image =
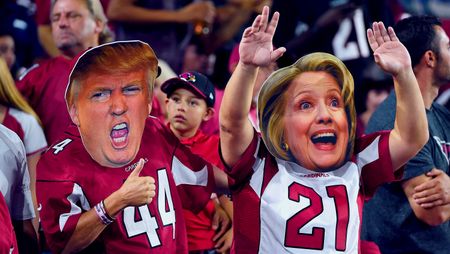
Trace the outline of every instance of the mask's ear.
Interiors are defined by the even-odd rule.
[[[78,116],[78,112],[75,105],[73,104],[69,106],[69,114],[72,120],[72,121],[75,125],[80,126],[80,124]]]
[[[206,112],[204,116],[203,117],[203,121],[205,121],[205,122],[209,120],[214,116],[215,112],[214,108],[210,107],[208,107]]]

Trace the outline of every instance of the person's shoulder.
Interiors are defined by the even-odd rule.
[[[5,125],[0,124],[0,142],[2,147],[6,148],[15,152],[21,151],[23,144],[19,136],[13,131],[4,126]]]
[[[63,163],[66,161],[71,161],[84,151],[86,152],[77,128],[75,125],[69,125],[62,136],[50,146],[44,154],[43,153],[42,160],[62,161],[60,162]]]
[[[9,107],[9,114],[13,117],[22,125],[33,125],[38,124],[37,120],[30,114],[15,108],[11,107],[10,109]]]
[[[372,132],[372,133],[365,135],[356,138],[355,143],[354,154],[357,154],[367,149],[368,148],[373,147],[371,148],[373,149],[369,151],[377,151],[379,142],[387,142],[389,137],[390,131],[391,130],[382,130],[380,131]],[[377,146],[371,146],[375,144],[377,144]]]
[[[79,172],[86,168],[91,168],[96,165],[84,147],[77,128],[77,127],[71,124],[66,130],[62,136],[54,143],[49,147],[41,157],[38,164],[38,170],[37,180],[66,180],[75,179]]]
[[[395,120],[396,106],[396,100],[395,93],[391,92],[387,98],[380,104],[370,118],[365,130],[365,133],[368,134],[378,131],[384,130],[388,130],[393,129]]]
[[[143,139],[144,141],[149,140],[147,141],[157,142],[158,139],[162,139],[168,143],[173,144],[179,143],[179,142],[176,136],[170,131],[168,127],[163,124],[158,118],[153,116],[149,116],[146,120],[144,133],[143,135]]]
[[[55,70],[57,73],[62,68],[69,70],[70,70],[70,60],[67,59],[62,56],[58,56],[53,58],[41,60],[30,67],[21,74],[18,79],[19,82],[33,77],[37,77],[42,78],[42,76],[47,76],[46,73],[53,71],[55,74]]]
[[[450,111],[444,106],[438,103],[434,102],[433,101],[432,106],[433,110],[437,111],[439,114],[450,117]]]

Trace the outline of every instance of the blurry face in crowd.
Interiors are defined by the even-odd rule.
[[[208,107],[204,99],[187,89],[179,88],[173,92],[166,101],[167,110],[170,127],[175,134],[179,137],[186,137],[186,138],[194,136],[201,123],[210,119],[213,113],[213,109],[209,108]]]
[[[372,112],[375,111],[378,106],[386,99],[389,94],[390,93],[386,90],[380,90],[372,89],[368,92],[367,97],[366,106],[367,110]]]
[[[16,57],[15,54],[15,46],[14,41],[12,37],[8,35],[3,35],[5,36],[0,36],[0,57],[3,57],[5,60],[9,69],[11,69],[11,68],[15,62]]]
[[[98,37],[104,25],[99,21],[96,21],[89,11],[87,6],[85,0],[57,0],[54,5],[51,13],[52,31],[53,38],[57,47],[65,54],[70,54],[72,57],[91,46],[96,46],[98,43]]]
[[[70,112],[73,122],[78,125],[83,142],[87,150],[94,160],[103,166],[112,167],[118,167],[126,165],[135,158],[140,146],[146,120],[151,110],[151,105],[149,94],[147,79],[147,72],[142,70],[132,72],[123,74],[106,75],[90,74],[82,83],[78,96],[75,100],[74,105],[70,105]]]
[[[440,26],[436,26],[436,32],[439,44],[438,44],[440,50],[439,55],[437,58],[437,65],[435,71],[435,79],[438,84],[438,85],[442,85],[446,84],[450,82],[450,49],[449,38],[445,32]]]
[[[284,121],[285,141],[288,145],[290,151],[300,165],[310,170],[318,171],[331,169],[342,164],[345,159],[347,146],[349,137],[348,128],[348,124],[343,100],[341,96],[341,90],[335,79],[329,74],[325,72],[306,72],[299,75],[293,80],[285,94],[286,104],[285,108]]]

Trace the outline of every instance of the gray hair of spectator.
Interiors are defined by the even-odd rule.
[[[84,1],[90,13],[95,20],[97,20],[101,21],[104,25],[104,27],[99,36],[99,44],[101,44],[113,41],[114,37],[113,33],[109,28],[107,24],[108,20],[105,13],[101,3],[99,0],[82,0],[80,1]],[[53,9],[54,5],[58,0],[52,0],[51,3],[51,9]],[[51,16],[51,11],[50,14]]]
[[[420,62],[420,60],[426,51],[430,50],[435,53],[438,58],[440,52],[439,48],[439,44],[436,31],[436,26],[442,26],[442,24],[438,18],[433,16],[412,16],[399,21],[394,27],[397,36],[407,49],[411,58],[413,68]]]

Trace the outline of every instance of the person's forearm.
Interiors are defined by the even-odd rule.
[[[40,43],[50,57],[55,57],[61,54],[60,53],[60,52],[56,46],[52,36],[52,32],[51,27],[50,25],[39,25],[37,31],[38,29],[38,38]]]
[[[224,97],[221,104],[219,117],[221,146],[222,157],[227,166],[232,167],[240,158],[250,143],[253,137],[253,128],[248,118],[248,115],[252,100],[252,92],[258,68],[256,66],[246,65],[241,62],[239,62],[225,89]]]
[[[225,91],[221,105],[219,118],[221,127],[222,127],[228,130],[241,130],[248,122],[248,115],[251,105],[253,88],[258,68],[251,65],[246,65],[239,62],[234,72],[226,86]]]
[[[147,9],[140,7],[127,3],[122,4],[121,1],[115,1],[111,1],[107,11],[108,17],[110,20],[117,21],[121,21],[138,23],[161,22],[183,22],[180,16],[176,14],[176,11],[168,10],[163,10]]]
[[[84,249],[90,245],[100,234],[108,225],[103,224],[100,218],[96,213],[95,208],[91,208],[90,210],[82,214],[79,219],[75,230],[63,251],[63,253],[71,253],[78,252]],[[104,202],[105,209],[109,216],[115,218],[119,212],[123,210],[124,206],[122,201],[116,191],[105,199]]]
[[[80,217],[76,226],[76,228],[67,244],[64,249],[62,253],[72,253],[79,252],[89,246],[100,234],[106,227],[107,225],[103,224],[97,215],[94,208],[93,208],[87,212],[83,213]]]
[[[400,139],[403,146],[404,151],[409,151],[404,153],[405,158],[401,158],[394,167],[395,169],[399,167],[420,150],[428,140],[428,129],[425,109],[423,100],[415,77],[412,69],[408,69],[400,72],[394,79],[396,96],[397,100],[395,124],[392,132]]]
[[[30,189],[32,197],[34,210],[35,212],[35,218],[32,220],[35,231],[38,238],[39,238],[39,232],[38,234],[39,224],[39,215],[37,199],[36,194],[36,171],[37,163],[41,157],[39,152],[35,154],[27,156],[27,161],[30,178]]]

